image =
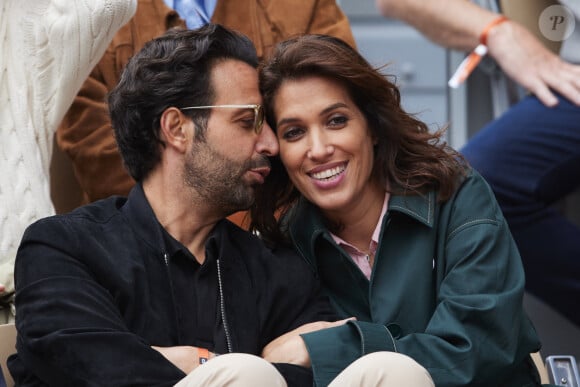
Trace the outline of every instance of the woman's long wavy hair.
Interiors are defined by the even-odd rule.
[[[260,88],[264,98],[268,124],[276,131],[277,118],[273,108],[277,94],[284,81],[302,79],[308,77],[324,77],[342,84],[366,119],[372,136],[378,140],[374,148],[374,162],[372,176],[378,183],[389,187],[391,193],[402,195],[420,195],[434,189],[438,191],[438,201],[446,201],[451,197],[460,179],[465,173],[465,162],[459,153],[448,146],[443,139],[444,129],[431,133],[426,125],[402,109],[399,89],[378,69],[373,68],[358,52],[337,38],[321,35],[305,35],[279,43],[273,54],[260,68]],[[294,186],[278,156],[272,159],[272,170],[264,185],[257,190],[255,203],[251,210],[251,229],[260,233],[265,240],[277,242],[284,241],[277,219],[284,216],[301,195]]]

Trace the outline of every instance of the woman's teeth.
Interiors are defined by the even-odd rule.
[[[336,167],[312,174],[311,176],[316,179],[319,180],[327,180],[339,174],[345,170],[345,166],[338,166]]]

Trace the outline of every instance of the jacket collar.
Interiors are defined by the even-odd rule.
[[[410,195],[406,196],[402,195],[395,195],[391,197],[388,207],[389,212],[399,212],[405,214],[429,227],[433,227],[436,199],[436,191],[430,191],[424,195]]]
[[[120,210],[127,222],[136,233],[140,236],[144,243],[148,245],[158,252],[166,252],[165,234],[166,232],[157,219],[155,214],[146,197],[141,183],[137,183],[131,190],[126,201]]]
[[[316,207],[311,203],[302,197],[289,216],[289,230],[293,243],[310,262],[314,262],[314,250],[317,239],[322,236],[326,238],[331,238],[323,219]],[[389,201],[387,214],[383,220],[383,226],[392,213],[399,213],[409,217],[429,227],[433,227],[436,201],[436,191],[431,191],[424,195],[391,195]]]
[[[167,253],[171,256],[181,249],[187,249],[182,244],[177,241],[174,243],[168,243],[172,238],[170,235],[159,222],[146,197],[141,183],[137,183],[130,192],[128,197],[120,209],[121,212],[131,227],[140,237],[143,241],[153,249],[161,253]],[[209,234],[205,244],[207,252],[209,256],[230,256],[235,249],[230,246],[231,244],[227,237],[236,227],[226,219],[220,220]],[[227,250],[229,254],[224,254],[223,249]]]

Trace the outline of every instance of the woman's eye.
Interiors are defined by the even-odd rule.
[[[296,127],[292,127],[292,128],[285,129],[282,136],[283,139],[290,141],[298,139],[304,132],[301,128]]]
[[[340,127],[344,126],[348,122],[348,118],[344,116],[335,116],[329,119],[328,125],[334,127]]]

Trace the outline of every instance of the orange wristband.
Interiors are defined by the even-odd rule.
[[[198,348],[198,356],[199,364],[203,364],[206,363],[209,359],[209,350],[205,348]]]
[[[488,34],[494,27],[504,22],[509,20],[506,16],[500,15],[486,25],[480,36],[480,44],[462,61],[457,69],[448,82],[448,85],[453,88],[457,88],[465,81],[487,53],[488,52],[487,43]]]
[[[479,39],[481,44],[487,46],[487,41],[488,35],[491,30],[491,29],[500,24],[509,20],[506,16],[502,15],[501,15],[496,18],[486,25],[481,34]]]

